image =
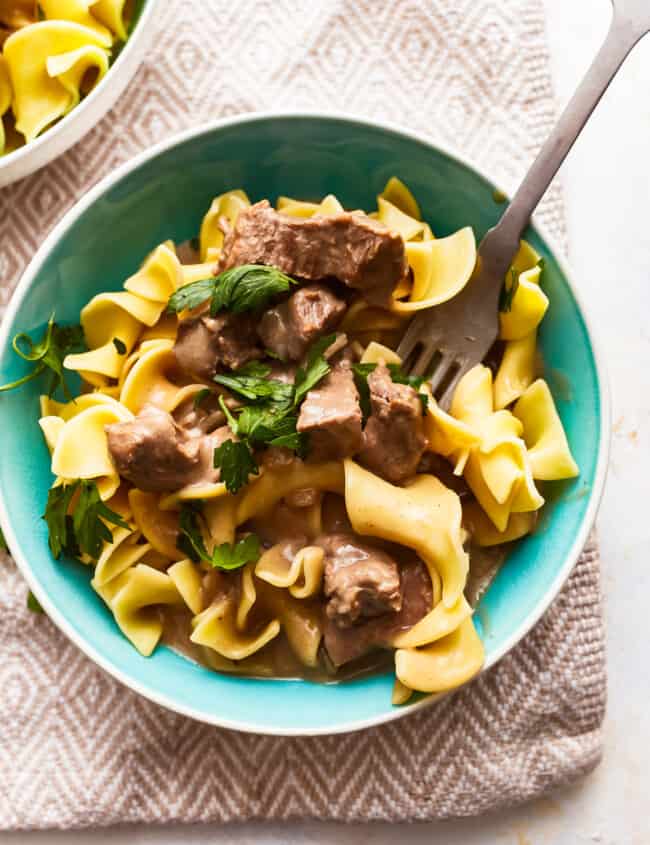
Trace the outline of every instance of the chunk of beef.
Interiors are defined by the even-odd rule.
[[[419,559],[413,558],[399,565],[401,602],[401,610],[366,620],[359,624],[345,628],[337,624],[336,620],[326,614],[324,624],[324,645],[332,663],[338,667],[357,659],[378,648],[391,648],[395,637],[400,633],[411,628],[431,610],[432,602],[432,591],[430,578],[427,569]]]
[[[207,435],[194,430],[187,430],[178,424],[171,415],[154,406],[147,406],[133,421],[112,424],[106,428],[109,450],[120,476],[131,482],[139,489],[149,492],[173,491],[192,483],[217,483],[221,471],[213,467],[214,450],[227,439],[235,439],[229,426],[221,426]]]
[[[309,458],[315,461],[337,460],[350,456],[359,450],[362,440],[362,418],[359,402],[359,398],[350,364],[345,360],[336,365],[317,387],[309,391],[301,407],[296,430],[309,434]]]
[[[383,550],[368,544],[350,534],[334,534],[320,537],[315,541],[325,551],[324,590],[327,599],[326,614],[340,627],[350,627],[361,620],[400,610],[402,601],[399,572],[396,562]]]
[[[190,482],[196,472],[201,460],[201,439],[191,437],[176,423],[170,414],[153,406],[147,406],[134,420],[110,425],[106,429],[109,450],[119,474],[143,491],[154,492],[175,490]]]
[[[232,314],[228,313],[210,317],[207,313],[180,321],[174,352],[179,366],[185,371],[204,380],[209,380],[219,371],[224,368],[237,369],[253,359],[261,357],[262,352],[258,345],[254,321],[250,314]]]
[[[394,383],[387,367],[381,362],[367,378],[370,392],[371,413],[363,434],[363,446],[358,459],[369,469],[393,484],[403,483],[414,475],[427,444],[424,428],[421,402],[415,389],[408,385]]]
[[[271,265],[290,275],[311,281],[316,281],[333,277],[353,288],[360,289],[367,300],[381,305],[389,302],[391,293],[407,271],[404,243],[400,235],[364,214],[343,212],[328,217],[320,216],[304,219],[291,217],[277,212],[264,200],[242,211],[230,233],[225,237],[219,266],[221,270],[249,263]]]
[[[258,331],[264,346],[283,360],[299,361],[313,342],[329,332],[338,324],[346,309],[346,304],[323,285],[311,285],[297,289],[288,300],[266,311],[262,317]]]

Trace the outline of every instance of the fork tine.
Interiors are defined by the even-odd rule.
[[[472,366],[471,362],[463,361],[460,365],[459,369],[446,387],[442,394],[438,399],[438,403],[443,410],[448,411],[451,404],[456,387],[465,374],[470,370]]]
[[[455,360],[454,356],[452,352],[447,351],[441,353],[441,357],[429,380],[432,392],[435,393],[443,382],[449,371],[453,365]]]
[[[430,340],[422,343],[422,347],[418,356],[410,370],[411,375],[418,376],[423,376],[427,371],[436,352],[435,344]]]
[[[404,362],[411,356],[418,345],[422,342],[423,328],[426,328],[426,323],[422,319],[422,314],[418,314],[412,319],[405,333],[398,346],[397,354]]]

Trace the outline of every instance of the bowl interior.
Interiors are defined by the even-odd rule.
[[[77,322],[81,307],[98,291],[117,290],[153,247],[168,237],[180,242],[197,234],[201,218],[215,195],[234,187],[243,187],[253,200],[285,194],[313,200],[334,192],[346,207],[373,209],[376,195],[391,175],[398,175],[415,193],[424,215],[439,236],[470,224],[479,238],[503,211],[493,198],[493,185],[466,165],[412,137],[374,126],[338,118],[276,117],[233,122],[198,133],[158,153],[84,199],[48,241],[29,271],[3,326],[0,371],[1,382],[21,376],[26,371],[7,343],[16,332],[40,333],[54,308],[59,321]],[[349,729],[394,715],[390,702],[392,676],[382,675],[327,687],[300,681],[251,680],[217,675],[162,647],[149,659],[142,658],[121,634],[104,604],[89,586],[89,569],[75,562],[53,562],[48,550],[46,525],[40,519],[51,480],[49,457],[38,426],[38,386],[34,384],[0,397],[0,512],[12,550],[53,617],[97,661],[136,689],[165,704],[202,719],[229,726],[271,732],[311,732]],[[577,480],[547,486],[548,504],[539,530],[516,547],[482,601],[477,617],[490,664],[513,643],[558,586],[593,495],[602,434],[599,378],[587,330],[562,268],[539,233],[532,229],[527,236],[546,261],[544,284],[552,302],[541,333],[541,345],[551,386],[581,474]]]

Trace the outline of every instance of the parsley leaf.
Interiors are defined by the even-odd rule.
[[[230,493],[237,493],[240,488],[248,482],[249,476],[259,474],[259,468],[249,444],[243,441],[225,440],[214,452],[214,467],[221,470],[220,476],[226,487]]]
[[[227,570],[234,570],[259,559],[261,550],[261,546],[259,538],[254,534],[249,534],[235,544],[223,543],[214,549],[211,564],[216,568]]]
[[[232,411],[227,407],[223,396],[219,398],[220,405],[233,432],[238,438],[238,442],[227,441],[215,450],[214,465],[221,469],[221,477],[230,493],[237,492],[248,480],[250,476],[260,472],[253,453],[255,447],[263,445],[290,448],[303,458],[306,453],[308,441],[306,436],[297,431],[298,406],[308,392],[330,371],[330,366],[322,353],[334,342],[336,335],[331,335],[321,339],[310,349],[304,369],[298,369],[294,385],[268,378],[272,368],[256,361],[228,375],[218,375],[213,378],[217,383],[227,388],[246,404]]]
[[[7,551],[8,547],[5,539],[1,529],[0,530],[0,551]]]
[[[514,266],[510,269],[511,279],[509,285],[507,279],[504,283],[500,296],[499,303],[499,311],[506,313],[511,311],[514,298],[519,286],[519,278]]]
[[[357,363],[352,366],[356,386],[359,394],[359,402],[364,423],[371,414],[370,391],[367,380],[368,376],[375,368],[377,364],[363,363]]]
[[[29,591],[27,597],[26,605],[29,610],[35,613],[44,613],[43,609],[38,600],[31,591]]]
[[[18,387],[36,378],[43,373],[48,373],[49,377],[46,386],[47,395],[52,397],[58,388],[62,387],[66,399],[73,399],[65,381],[63,369],[63,361],[67,354],[83,350],[85,347],[83,331],[80,326],[61,327],[54,323],[54,313],[48,322],[45,332],[40,341],[34,342],[28,334],[18,333],[11,342],[15,353],[25,360],[35,365],[31,372],[16,381],[0,386],[0,392],[7,391]]]
[[[114,337],[112,341],[115,348],[117,350],[118,354],[122,356],[126,354],[127,348],[123,341],[119,337]]]
[[[198,515],[194,506],[185,503],[181,510],[179,520],[180,536],[177,545],[180,550],[194,561],[204,560],[208,561],[211,559],[207,551],[200,528]]]
[[[248,264],[226,270],[214,277],[193,282],[183,286],[176,291],[169,300],[167,311],[173,313],[194,308],[210,300],[210,312],[212,316],[224,310],[236,313],[261,309],[275,296],[289,291],[292,284],[297,284],[294,280],[276,268],[263,265]]]
[[[215,568],[227,570],[234,570],[259,559],[261,548],[260,540],[256,535],[250,534],[235,544],[224,543],[215,547],[211,555],[207,550],[199,523],[199,514],[193,507],[186,505],[181,510],[179,525],[182,534],[178,547],[196,561],[205,561]]]
[[[101,552],[103,541],[110,542],[113,536],[106,522],[125,528],[130,527],[121,517],[102,502],[95,482],[77,479],[70,484],[63,484],[53,488],[49,491],[46,509],[43,519],[47,522],[49,533],[49,546],[56,560],[64,553],[73,557],[86,552],[92,559],[97,559]],[[79,492],[72,516],[68,513],[73,498]]]
[[[336,339],[336,334],[332,334],[322,338],[311,346],[305,368],[298,368],[294,383],[294,397],[293,402],[295,408],[309,392],[313,388],[329,373],[331,368],[323,353],[329,348]]]
[[[270,400],[274,402],[284,402],[290,400],[293,394],[292,385],[276,380],[268,378],[271,368],[258,362],[253,362],[229,374],[219,374],[213,377],[215,382],[225,387],[242,399],[251,402],[257,402],[261,400]]]
[[[55,559],[59,559],[63,552],[73,557],[79,555],[79,549],[74,537],[72,518],[68,513],[71,501],[80,486],[80,480],[68,485],[62,484],[49,490],[46,509],[43,518],[47,522],[49,533],[49,547]]]

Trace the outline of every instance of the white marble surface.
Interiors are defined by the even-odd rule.
[[[647,759],[650,748],[650,665],[647,655],[647,627],[650,569],[646,555],[650,546],[650,518],[647,513],[648,479],[650,475],[650,212],[650,37],[635,50],[574,150],[562,173],[567,200],[572,262],[606,352],[613,394],[615,430],[609,480],[600,518],[608,639],[609,701],[604,762],[585,783],[525,808],[479,820],[399,827],[385,825],[349,826],[318,824],[278,824],[219,827],[122,828],[95,832],[66,833],[0,834],[0,845],[38,845],[42,843],[156,843],[160,845],[224,842],[276,845],[283,842],[393,845],[397,836],[403,844],[436,843],[443,845],[584,845],[650,845],[650,770]],[[586,68],[606,30],[609,13],[608,0],[546,0],[557,97],[564,102]]]

